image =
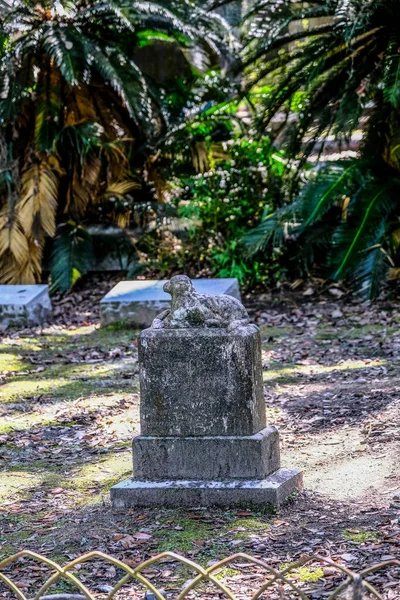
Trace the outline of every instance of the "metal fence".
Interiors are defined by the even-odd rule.
[[[248,596],[252,600],[277,598],[281,600],[296,598],[303,600],[314,600],[319,597],[329,600],[341,599],[352,600],[365,600],[370,597],[384,600],[384,596],[367,580],[379,570],[386,569],[385,574],[392,569],[392,575],[388,576],[390,586],[400,575],[400,561],[392,559],[369,567],[357,573],[353,572],[346,567],[322,556],[314,555],[306,557],[279,570],[269,566],[266,562],[243,553],[237,553],[204,568],[189,559],[171,552],[164,552],[132,567],[122,561],[98,551],[92,551],[77,558],[62,566],[51,560],[34,552],[26,550],[0,561],[0,582],[20,600],[29,600],[16,579],[12,580],[18,569],[16,563],[21,559],[32,559],[48,567],[53,573],[44,581],[32,600],[96,600],[96,596],[79,578],[80,566],[94,559],[100,559],[120,570],[124,573],[106,594],[100,596],[106,600],[112,600],[118,595],[124,598],[123,587],[135,581],[143,585],[146,590],[152,593],[157,600],[166,600],[166,596],[142,572],[165,561],[175,561],[193,570],[197,574],[184,584],[180,592],[172,594],[175,600],[182,600],[190,595],[198,598],[202,595],[224,597],[234,600],[243,597],[243,593],[237,594],[226,586],[216,575],[223,568],[236,563],[253,565],[264,573],[262,585]],[[310,592],[305,584],[294,583],[293,576],[298,569],[313,565],[328,566],[336,570],[340,580],[333,591],[320,591],[322,595],[318,596],[318,585]],[[67,582],[76,588],[78,594],[49,594],[50,588],[62,581]],[[400,599],[400,578],[398,588],[391,597]],[[215,591],[203,587],[212,584]],[[29,565],[24,565],[25,572],[29,569]],[[396,575],[393,579],[393,569]]]

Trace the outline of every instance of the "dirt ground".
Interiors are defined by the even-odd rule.
[[[372,305],[343,295],[334,287],[323,296],[282,293],[280,297],[267,294],[245,298],[246,306],[262,332],[265,391],[268,421],[280,427],[283,465],[303,468],[305,490],[274,514],[243,509],[151,510],[112,511],[109,500],[109,488],[120,479],[131,476],[130,438],[139,430],[139,398],[137,352],[137,332],[123,327],[99,328],[98,300],[115,284],[116,277],[93,278],[70,295],[54,298],[55,320],[40,330],[9,330],[1,337],[0,353],[0,560],[22,549],[30,549],[62,563],[90,550],[101,550],[134,566],[161,551],[172,550],[205,566],[236,552],[245,552],[279,569],[306,555],[317,554],[356,571],[378,562],[400,558],[400,399],[400,314],[396,303],[383,302]],[[339,581],[332,567],[317,563],[296,570],[290,579],[315,598],[327,598]],[[240,560],[218,570],[217,577],[241,597],[248,597],[264,576],[258,567],[250,568]],[[173,594],[192,576],[186,567],[167,560],[148,570],[148,578]],[[379,589],[385,600],[400,599],[400,567],[393,566],[374,573],[368,580]],[[118,568],[103,566],[80,572],[83,581],[97,574],[91,589],[101,594],[118,579]],[[43,571],[30,568],[29,561],[18,561],[16,568],[18,584],[28,595],[43,580]],[[300,597],[276,591],[267,598]],[[69,591],[69,583],[58,583],[56,592]],[[130,596],[144,597],[135,587],[130,590]],[[7,594],[0,586],[0,597]]]

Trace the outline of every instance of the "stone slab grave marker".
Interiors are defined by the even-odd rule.
[[[141,434],[133,439],[134,477],[116,485],[110,490],[113,507],[156,506],[191,507],[216,505],[223,506],[280,505],[294,491],[302,488],[302,474],[299,470],[280,468],[279,431],[266,423],[262,376],[261,340],[258,328],[249,323],[247,312],[238,300],[229,296],[198,294],[187,276],[175,276],[163,287],[172,297],[171,306],[155,319],[151,328],[142,331],[139,342],[141,404],[140,409]]]
[[[107,325],[117,322],[125,322],[140,328],[150,327],[156,316],[162,311],[170,307],[170,296],[163,290],[166,280],[137,280],[135,281],[124,281],[117,284],[100,302],[102,324]],[[192,281],[196,291],[201,293],[224,294],[233,296],[240,300],[240,293],[237,278],[226,278],[224,279],[199,279]]]
[[[52,312],[52,308],[47,285],[0,285],[0,328],[5,328],[9,326],[16,326],[23,327],[40,325],[48,320]]]

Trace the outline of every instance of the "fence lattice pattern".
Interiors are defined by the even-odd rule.
[[[29,600],[25,594],[11,577],[10,572],[19,559],[33,559],[46,566],[53,572],[41,586],[32,600],[61,600],[61,596],[73,600],[96,600],[96,597],[86,584],[81,582],[76,571],[78,566],[95,559],[100,559],[124,572],[124,574],[107,594],[105,600],[111,600],[123,591],[123,586],[133,581],[139,582],[159,600],[166,600],[163,594],[142,572],[166,560],[179,562],[198,574],[183,586],[182,590],[174,596],[175,600],[182,600],[195,591],[197,598],[200,592],[199,587],[206,583],[214,585],[216,589],[215,596],[238,600],[237,595],[215,576],[222,568],[240,561],[254,565],[265,573],[265,579],[262,584],[251,596],[251,600],[257,600],[261,597],[267,598],[313,600],[317,597],[315,589],[310,597],[304,590],[304,585],[295,584],[291,575],[298,569],[307,565],[327,565],[336,569],[342,580],[328,597],[325,591],[322,597],[331,600],[346,598],[346,600],[362,600],[369,598],[385,599],[367,579],[378,570],[390,567],[400,568],[400,560],[390,560],[376,564],[356,573],[343,566],[323,557],[316,555],[306,557],[280,570],[276,570],[263,561],[243,553],[234,554],[205,568],[186,558],[171,552],[164,552],[143,562],[136,567],[132,567],[117,559],[98,551],[93,551],[83,555],[62,566],[51,560],[32,551],[22,551],[0,562],[0,581],[20,600]],[[49,595],[50,589],[61,581],[67,581],[77,589],[78,595],[67,594]],[[400,583],[397,597],[400,598]],[[210,590],[206,595],[210,597]]]

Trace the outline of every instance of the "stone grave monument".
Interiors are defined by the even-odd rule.
[[[0,329],[10,326],[20,327],[35,326],[40,325],[47,321],[51,315],[52,307],[48,290],[48,285],[0,285]]]
[[[155,317],[162,311],[170,307],[170,298],[164,290],[165,280],[133,280],[120,282],[100,301],[101,319],[103,325],[108,325],[117,322],[124,322],[139,328],[150,327]],[[240,293],[237,278],[222,278],[220,279],[198,279],[193,281],[194,288],[201,293],[224,294],[233,296],[240,300]]]
[[[139,349],[141,404],[140,410],[141,434],[133,439],[134,477],[115,485],[111,490],[112,505],[116,508],[143,506],[191,507],[217,505],[221,506],[280,505],[291,493],[302,488],[302,475],[300,470],[281,468],[278,430],[266,424],[262,377],[261,340],[258,328],[250,323],[246,310],[238,300],[229,296],[201,294],[195,291],[190,278],[176,275],[163,287],[172,297],[171,308],[160,314],[151,327],[140,334]]]

